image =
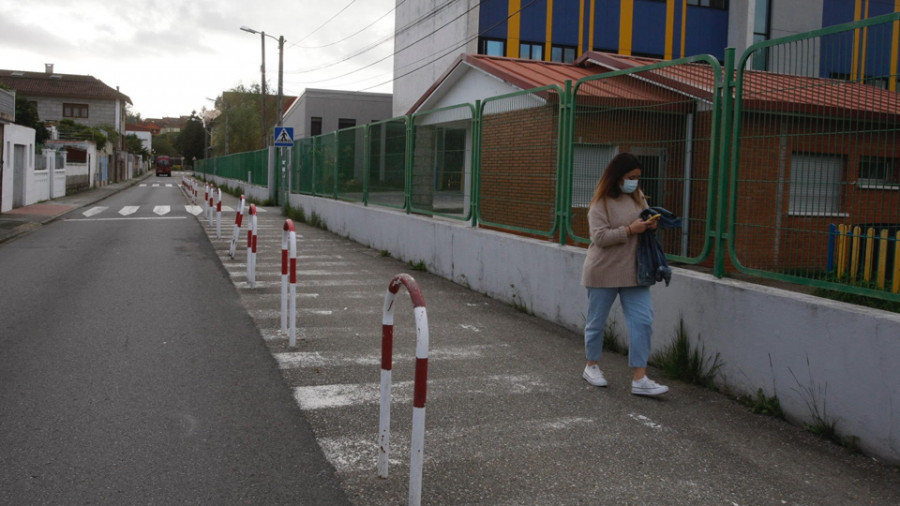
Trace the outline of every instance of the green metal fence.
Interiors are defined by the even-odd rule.
[[[465,220],[471,219],[472,180],[473,128],[474,107],[468,103],[456,106],[415,113],[411,118],[411,159],[408,185],[410,210],[417,213],[435,215]]]
[[[563,90],[557,85],[488,98],[481,103],[480,118],[478,197],[477,205],[478,221],[481,225],[552,238],[560,229],[560,201],[559,197],[561,168],[559,155]]]
[[[719,277],[735,272],[900,301],[900,96],[897,92],[900,13],[752,45],[737,61],[733,50],[727,50],[724,64],[707,55],[642,66],[637,58],[623,69],[564,83],[386,120],[297,141],[291,154],[291,191],[464,220],[472,224],[570,244],[588,244],[586,213],[594,187],[608,160],[618,152],[631,151],[643,161],[642,188],[652,204],[664,207],[683,218],[684,228],[657,232],[670,260],[708,266]],[[199,165],[203,171],[244,181],[251,170],[254,184],[266,184],[265,151],[216,159]]]
[[[755,44],[738,60],[731,151],[728,255],[731,263],[740,271],[764,277],[900,301],[896,286],[900,277],[897,242],[900,225],[900,96],[897,92],[897,42],[900,37],[900,13]],[[768,72],[754,71],[753,65],[767,65]]]
[[[368,155],[366,175],[364,186],[366,190],[366,202],[370,204],[390,207],[400,209],[405,209],[407,204],[406,195],[406,169],[408,128],[406,116],[368,124],[367,136],[367,151]]]
[[[573,159],[570,179],[571,213],[567,232],[576,242],[590,243],[587,222],[587,211],[596,185],[606,165],[619,152],[632,152],[642,163],[641,187],[651,206],[660,206],[682,217],[682,229],[660,229],[657,234],[671,259],[692,263],[704,261],[709,253],[715,209],[713,188],[717,172],[717,151],[723,83],[720,62],[709,56],[698,56],[594,76],[577,81],[574,89],[575,107],[573,127]]]
[[[256,185],[265,186],[269,185],[268,176],[268,149],[234,154],[203,160],[196,160],[195,171],[220,177],[248,182]]]

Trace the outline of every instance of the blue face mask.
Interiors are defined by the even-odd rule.
[[[621,191],[626,194],[630,194],[634,192],[638,187],[638,180],[627,179],[620,187]]]

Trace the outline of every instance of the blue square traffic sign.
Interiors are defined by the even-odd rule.
[[[275,127],[274,132],[274,146],[279,147],[292,147],[294,143],[294,131],[293,127]]]

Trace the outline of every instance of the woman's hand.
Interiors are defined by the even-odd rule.
[[[643,220],[639,218],[626,227],[630,230],[630,235],[637,235],[642,233],[648,230],[656,230],[658,226],[658,220]]]

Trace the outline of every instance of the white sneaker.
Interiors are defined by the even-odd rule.
[[[667,392],[669,389],[667,386],[658,384],[646,376],[639,380],[633,381],[632,384],[632,394],[636,395],[653,396],[660,395]]]
[[[607,386],[607,381],[604,377],[602,372],[599,368],[597,364],[586,366],[586,367],[583,373],[583,378],[590,384],[594,386],[603,387]]]

